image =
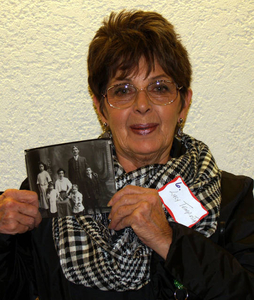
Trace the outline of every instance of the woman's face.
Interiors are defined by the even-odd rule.
[[[63,171],[59,171],[59,173],[58,174],[60,179],[62,179],[64,176],[64,172]]]
[[[134,103],[131,107],[124,109],[117,109],[110,107],[105,99],[104,117],[100,112],[99,103],[96,98],[94,101],[103,123],[106,122],[111,130],[116,151],[119,161],[127,172],[131,171],[137,168],[148,164],[159,163],[165,163],[168,161],[178,120],[181,118],[185,119],[187,114],[192,94],[190,89],[185,100],[185,106],[181,112],[181,108],[180,93],[174,102],[169,105],[164,106],[154,105],[149,99],[145,91],[140,91],[137,95]],[[124,79],[117,79],[121,74],[118,70],[117,75],[108,82],[108,87],[120,83],[130,83],[134,85],[139,89],[145,87],[149,84],[157,80],[172,80],[172,78],[165,73],[158,63],[155,64],[155,69],[146,77],[146,66],[145,62],[142,58],[140,61],[138,74],[131,75]]]

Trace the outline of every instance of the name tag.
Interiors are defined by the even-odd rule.
[[[193,194],[180,176],[179,176],[158,190],[159,195],[165,207],[175,221],[188,227],[192,227],[207,215],[208,215],[208,212],[200,202]]]

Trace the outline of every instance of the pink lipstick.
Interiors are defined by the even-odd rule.
[[[148,123],[146,124],[135,124],[130,126],[130,130],[131,129],[133,133],[141,135],[146,135],[151,133],[156,130],[156,129],[158,125],[157,123]]]

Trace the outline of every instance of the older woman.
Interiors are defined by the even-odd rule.
[[[110,15],[96,34],[90,45],[88,58],[89,84],[100,120],[105,130],[103,137],[111,138],[113,143],[116,186],[118,191],[110,201],[111,211],[107,217],[80,216],[55,219],[51,222],[40,218],[36,196],[33,192],[9,190],[5,192],[0,201],[0,231],[7,234],[24,233],[16,238],[27,239],[28,257],[31,250],[33,261],[26,270],[15,271],[15,278],[22,278],[19,287],[35,286],[25,279],[35,276],[36,292],[41,299],[222,299],[252,299],[254,294],[253,231],[253,217],[248,216],[254,211],[251,189],[252,181],[245,177],[238,178],[227,174],[222,176],[207,146],[182,132],[183,125],[189,108],[192,94],[190,87],[191,69],[187,53],[176,34],[172,25],[159,14],[151,12],[133,11]],[[193,196],[204,210],[199,219],[188,226],[177,223],[170,207],[173,197],[169,199],[168,211],[161,201],[160,190],[179,177],[182,184],[188,187],[186,194],[179,194],[177,201],[188,206],[188,214],[192,217],[197,213],[191,201]],[[10,296],[13,290],[7,288],[16,282],[6,270],[2,280],[7,283],[6,294]],[[5,235],[3,239],[6,253],[12,247],[13,236]],[[225,204],[221,203],[221,190],[225,195]],[[20,277],[21,272],[27,272],[27,277]],[[244,204],[236,210],[240,201]],[[17,206],[23,209],[13,211]],[[8,266],[8,260],[3,264]]]

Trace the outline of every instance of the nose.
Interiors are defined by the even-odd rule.
[[[142,114],[146,113],[151,110],[152,106],[152,105],[146,90],[144,89],[138,89],[137,92],[134,104],[134,108],[137,112]]]

